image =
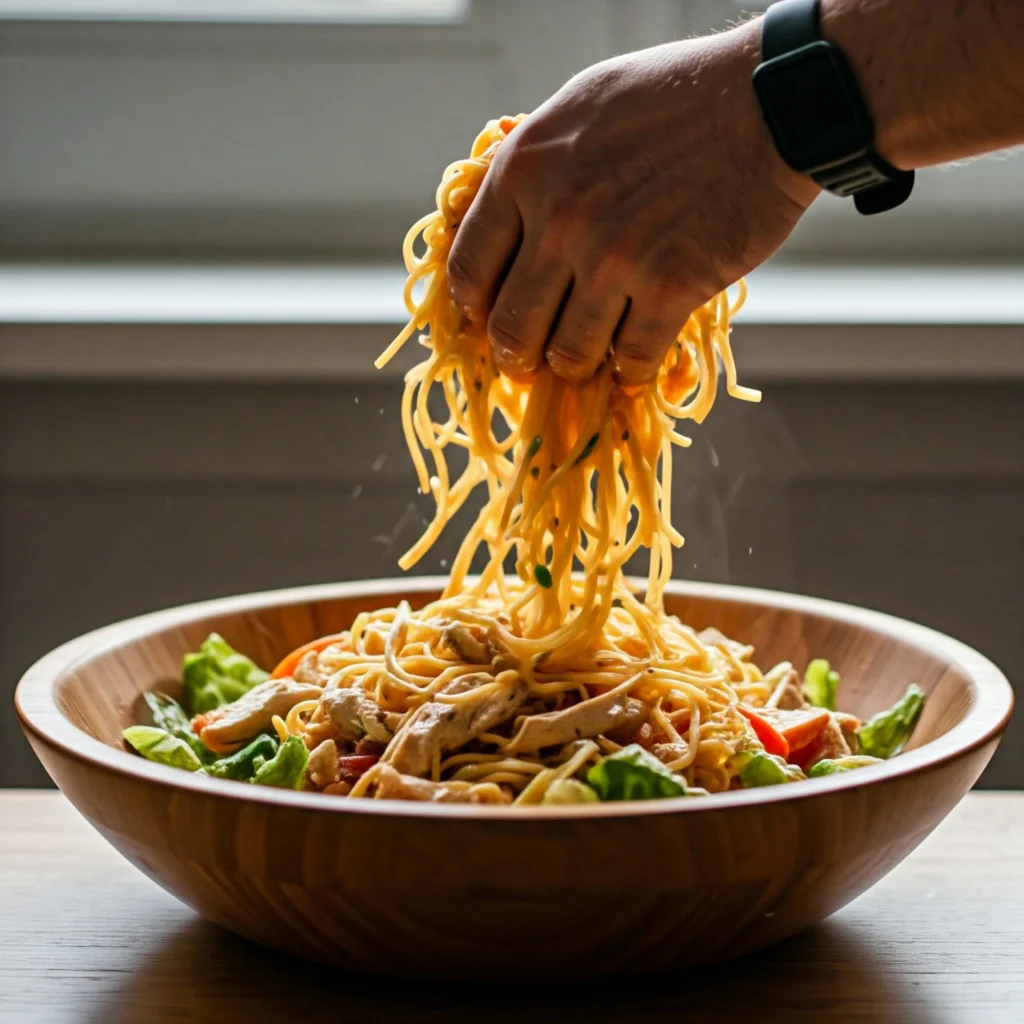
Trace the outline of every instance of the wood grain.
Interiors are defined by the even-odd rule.
[[[0,1021],[40,1024],[214,1021],[473,1022],[686,1020],[690,1024],[738,1020],[791,1024],[859,1022],[1017,1024],[1024,1011],[1024,880],[1020,864],[1024,840],[1024,794],[971,794],[921,847],[867,895],[803,936],[732,964],[681,977],[621,985],[595,979],[593,972],[565,972],[557,989],[542,991],[528,984],[533,959],[529,952],[485,975],[486,987],[467,991],[464,972],[454,964],[432,984],[377,983],[336,973],[255,947],[204,921],[134,871],[86,825],[59,793],[0,792]]]
[[[1005,680],[991,663],[954,640],[888,617],[801,598],[723,587],[674,585],[669,607],[697,627],[711,625],[759,647],[764,663],[828,656],[844,674],[844,705],[862,715],[888,705],[913,681],[929,693],[929,705],[915,738],[917,748],[880,769],[793,786],[690,800],[523,810],[336,800],[197,778],[144,762],[114,748],[140,692],[174,678],[183,652],[194,648],[212,628],[268,667],[294,645],[346,626],[358,611],[406,597],[418,605],[432,596],[430,580],[397,593],[387,581],[231,599],[144,617],[70,643],[30,670],[18,691],[19,708],[34,750],[73,804],[136,866],[202,914],[248,938],[306,958],[384,975],[433,976],[456,962],[464,969],[489,973],[519,962],[530,979],[669,971],[736,956],[788,937],[834,912],[872,885],[916,847],[966,793],[990,758],[1013,703]]]

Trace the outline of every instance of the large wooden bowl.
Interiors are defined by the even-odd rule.
[[[825,656],[843,673],[842,706],[864,716],[890,705],[912,681],[929,694],[911,750],[881,767],[799,784],[707,797],[633,803],[518,809],[346,800],[197,777],[145,761],[122,750],[119,739],[143,691],[177,680],[182,656],[213,630],[267,667],[302,642],[347,627],[357,612],[408,598],[416,607],[435,595],[442,581],[428,579],[334,585],[236,597],[160,612],[107,627],[67,643],[30,668],[15,698],[27,737],[49,773],[79,811],[135,866],[206,917],[267,946],[348,968],[404,976],[429,975],[458,965],[460,978],[575,978],[677,969],[737,955],[780,940],[829,915],[872,885],[916,847],[969,789],[990,759],[1010,716],[1013,694],[994,664],[954,639],[889,616],[819,600],[727,586],[673,584],[667,598],[668,609],[696,627],[716,626],[732,637],[755,644],[760,665]]]

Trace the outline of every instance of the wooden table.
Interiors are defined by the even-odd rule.
[[[741,1024],[859,1021],[1019,1024],[1024,1020],[1024,794],[973,793],[907,861],[870,892],[817,928],[772,950],[694,975],[611,985],[597,977],[576,979],[583,986],[544,992],[529,985],[529,963],[496,965],[493,979],[503,987],[470,989],[457,966],[434,986],[407,986],[327,970],[266,951],[207,923],[124,862],[56,792],[0,791],[0,1022],[52,1022],[279,1021],[342,1024],[365,1021],[636,1021],[641,1020],[720,1021]]]

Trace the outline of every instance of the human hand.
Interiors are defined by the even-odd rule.
[[[487,323],[498,366],[509,373],[531,371],[546,357],[556,373],[572,380],[592,376],[612,348],[618,379],[634,384],[651,378],[691,312],[765,260],[784,240],[819,190],[812,180],[790,169],[777,154],[751,85],[751,74],[759,59],[759,26],[754,22],[715,36],[662,45],[599,63],[576,76],[511,133],[501,146],[455,239],[447,265],[452,298]]]

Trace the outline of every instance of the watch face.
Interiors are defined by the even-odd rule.
[[[789,165],[803,173],[850,157],[867,149],[872,143],[872,128],[850,71],[840,51],[825,41],[818,41],[764,63],[755,70],[753,82],[780,154]]]

